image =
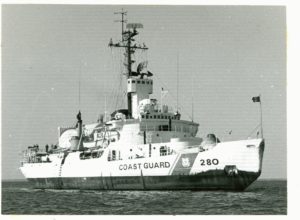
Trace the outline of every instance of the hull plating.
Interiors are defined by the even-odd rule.
[[[184,175],[162,176],[149,176],[115,177],[95,177],[73,178],[75,177],[67,178],[32,178],[27,180],[33,183],[35,188],[44,189],[77,189],[100,190],[223,190],[240,191],[246,189],[251,183],[257,179],[260,173],[238,171],[240,173],[233,175],[229,175],[224,171],[209,171],[207,172],[195,175]]]
[[[56,165],[46,164],[28,164],[21,169],[24,174],[34,187],[42,189],[48,188],[53,189],[81,189],[104,190],[206,190],[244,190],[253,182],[258,178],[261,172],[264,147],[264,140],[253,140],[239,142],[218,144],[220,145],[211,151],[196,153],[189,153],[172,156],[163,156],[152,160],[148,159],[125,160],[109,162],[104,162],[102,167],[99,158],[99,165],[97,159],[93,160],[80,161],[75,154],[64,163],[57,163]],[[109,169],[105,168],[109,163]],[[211,158],[208,163],[207,158]],[[89,164],[93,162],[94,160],[95,164]],[[94,167],[98,169],[89,169]]]

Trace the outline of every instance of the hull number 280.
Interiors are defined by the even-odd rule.
[[[219,164],[219,160],[215,158],[213,159],[201,159],[200,161],[200,165],[203,166],[218,165]]]

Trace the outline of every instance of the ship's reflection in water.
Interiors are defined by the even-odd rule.
[[[64,214],[99,215],[112,214],[116,215],[137,214],[166,214],[170,215],[191,214],[203,215],[226,214],[287,214],[287,185],[286,181],[257,181],[244,192],[204,191],[106,191],[84,190],[44,190],[32,189],[28,183],[24,182],[2,182],[2,214]]]

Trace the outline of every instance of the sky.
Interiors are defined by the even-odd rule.
[[[154,96],[159,100],[161,87],[169,92],[162,101],[176,109],[177,103],[184,119],[191,119],[200,124],[198,136],[202,137],[214,132],[221,141],[247,139],[251,132],[260,122],[259,104],[252,102],[251,97],[261,94],[265,148],[261,178],[287,178],[286,107],[286,29],[285,7],[281,6],[157,6],[45,5],[2,5],[2,138],[2,179],[18,179],[23,177],[18,169],[23,151],[30,145],[37,144],[41,146],[57,142],[57,126],[73,126],[76,122],[76,114],[80,108],[84,123],[92,123],[106,110],[111,113],[117,108],[125,107],[124,94],[124,81],[121,74],[125,70],[122,66],[122,51],[107,47],[111,37],[116,43],[120,38],[121,24],[113,21],[121,18],[113,13],[123,8],[128,12],[127,20],[131,23],[142,23],[144,28],[140,29],[139,42],[144,42],[150,49],[144,53],[137,53],[137,61],[148,59],[148,68],[154,75]]]

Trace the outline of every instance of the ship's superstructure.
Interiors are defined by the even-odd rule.
[[[243,190],[259,177],[261,171],[264,146],[264,140],[260,138],[228,142],[222,142],[211,133],[204,138],[196,137],[199,124],[186,120],[182,120],[179,111],[172,112],[167,105],[163,105],[150,96],[153,92],[153,74],[146,69],[147,61],[139,62],[135,71],[132,64],[135,62],[132,57],[136,50],[148,50],[147,46],[136,42],[135,38],[138,34],[138,29],[143,28],[141,24],[128,24],[124,27],[126,12],[122,12],[122,39],[115,44],[111,39],[108,46],[124,48],[125,54],[126,77],[127,87],[127,109],[120,109],[113,112],[108,121],[101,118],[96,123],[84,125],[79,111],[76,126],[67,128],[58,127],[58,146],[46,147],[46,152],[40,152],[37,146],[29,147],[24,153],[24,159],[20,168],[25,177],[38,188],[76,189],[142,189],[146,190],[155,189],[210,189]]]

